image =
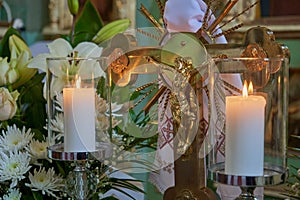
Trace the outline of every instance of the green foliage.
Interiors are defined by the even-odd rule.
[[[130,20],[128,19],[120,19],[111,22],[107,24],[99,30],[99,32],[93,37],[92,41],[96,43],[96,44],[100,44],[106,41],[107,40],[111,39],[111,38],[119,33],[122,33],[127,30],[130,24]]]
[[[0,45],[0,54],[2,58],[6,57],[10,58],[9,41],[8,43],[9,39],[9,38],[11,35],[15,35],[21,38],[22,38],[19,32],[15,29],[11,27],[10,26],[1,40]]]
[[[72,45],[75,46],[81,42],[87,41],[91,41],[92,39],[103,26],[103,22],[100,15],[99,14],[96,9],[90,1],[91,0],[87,0],[85,4],[81,13],[76,21],[74,32],[74,41]]]
[[[29,82],[25,83],[21,90],[21,94],[19,99],[21,106],[22,104],[23,121],[26,121],[28,127],[43,130],[45,126],[47,116],[46,113],[46,101],[43,96],[43,85],[44,85],[42,81],[45,77],[45,73],[41,73],[34,76]]]

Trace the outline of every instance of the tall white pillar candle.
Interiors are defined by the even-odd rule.
[[[266,101],[264,97],[260,96],[228,96],[226,99],[226,124],[225,147],[225,173],[230,175],[253,176],[263,176],[264,154],[264,116]]]
[[[63,88],[64,110],[64,151],[69,152],[80,152],[95,151],[95,92],[94,88]]]

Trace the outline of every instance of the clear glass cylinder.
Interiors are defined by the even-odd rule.
[[[61,58],[47,58],[47,64],[48,68],[47,77],[47,101],[48,123],[48,131],[51,144],[57,147],[61,147],[58,152],[54,151],[52,155],[60,155],[58,159],[69,159],[60,157],[65,155],[74,156],[73,154],[62,154],[65,152],[80,152],[84,153],[93,152],[99,152],[99,135],[104,131],[108,131],[111,125],[109,113],[108,85],[106,73],[101,67],[101,60],[98,58],[80,58],[65,57]],[[72,160],[77,158],[69,158]]]
[[[288,102],[287,98],[288,90],[288,63],[287,59],[279,58],[234,58],[218,59],[213,59],[209,64],[209,79],[207,87],[209,87],[209,114],[210,118],[209,143],[208,147],[211,152],[209,153],[208,168],[209,178],[219,183],[235,186],[246,187],[253,187],[279,184],[284,183],[287,177],[287,165],[286,161],[287,139],[287,121],[288,115],[287,106]]]

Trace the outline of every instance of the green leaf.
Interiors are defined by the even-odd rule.
[[[103,22],[98,12],[94,6],[90,1],[91,0],[87,0],[76,22],[75,27],[74,34],[75,32],[73,46],[76,46],[78,43],[86,41],[91,41],[94,36],[103,26]]]
[[[108,93],[107,88],[108,90],[106,80],[104,77],[100,77],[100,80],[98,82],[97,89],[97,93],[100,94],[100,97],[106,99],[107,99],[107,91]]]
[[[0,54],[2,58],[6,57],[10,58],[9,41],[9,37],[12,35],[16,35],[22,39],[22,38],[19,32],[15,29],[11,27],[10,26],[1,40],[0,45]]]
[[[45,73],[41,73],[36,75],[29,81],[25,84],[21,92],[20,91],[21,94],[19,98],[21,102],[23,115],[23,120],[26,121],[28,127],[43,130],[46,122],[45,119],[47,118],[46,111],[46,101],[43,96],[43,83],[42,81],[45,75]]]
[[[31,192],[33,193],[33,196],[35,200],[43,200],[43,197],[41,193],[37,192],[33,192],[35,191]]]
[[[134,91],[130,97],[130,100],[134,100],[140,96],[140,91]]]

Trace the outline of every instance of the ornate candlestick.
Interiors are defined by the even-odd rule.
[[[256,199],[253,193],[255,188],[280,184],[285,182],[288,175],[286,159],[287,115],[287,77],[288,71],[287,59],[283,58],[264,58],[243,57],[237,58],[213,59],[210,68],[210,88],[211,112],[216,114],[215,118],[211,114],[211,141],[215,141],[211,148],[212,152],[210,156],[208,170],[210,179],[218,183],[241,187],[243,193],[236,199]],[[220,152],[223,148],[225,151],[221,152],[225,154],[223,158],[220,157]],[[219,139],[225,137],[224,141]],[[249,84],[248,88],[245,83]]]
[[[97,58],[77,58],[76,55],[73,57],[57,58],[47,58],[48,71],[47,78],[47,101],[48,123],[48,132],[49,144],[53,144],[48,149],[48,157],[53,160],[61,161],[74,162],[76,167],[68,174],[66,181],[65,188],[68,195],[75,199],[87,199],[96,191],[97,183],[96,175],[91,172],[87,167],[88,162],[96,159],[101,161],[110,156],[112,152],[110,144],[100,142],[100,137],[104,130],[100,129],[104,126],[110,127],[110,117],[106,112],[106,102],[101,99],[105,97],[103,93],[109,88],[106,81],[106,76],[100,65],[101,60]]]

